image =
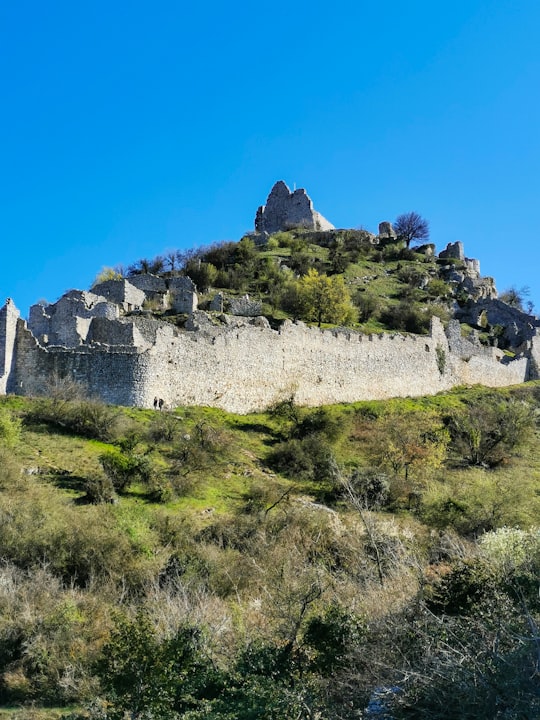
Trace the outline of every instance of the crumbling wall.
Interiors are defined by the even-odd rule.
[[[510,360],[495,348],[482,348],[457,336],[457,329],[447,337],[439,320],[433,318],[430,336],[387,334],[365,336],[352,330],[322,330],[286,320],[278,330],[273,330],[265,318],[241,318],[225,315],[218,319],[198,310],[183,331],[168,323],[137,317],[115,320],[93,318],[89,334],[89,343],[74,348],[41,346],[21,320],[17,321],[16,338],[7,388],[22,394],[40,394],[53,374],[73,379],[85,386],[88,392],[110,403],[151,407],[154,396],[162,397],[168,405],[209,405],[240,413],[266,408],[276,401],[293,395],[300,404],[310,405],[433,394],[461,384],[507,385],[520,383],[529,378],[529,360],[525,357]],[[13,337],[15,315],[12,308],[0,316],[10,319],[4,337]]]
[[[255,230],[259,232],[272,233],[298,226],[304,227],[308,229],[324,231],[334,229],[333,225],[326,220],[321,214],[314,210],[312,202],[304,189],[298,189],[291,192],[286,184],[282,181],[278,181],[273,187],[267,199],[266,205],[259,207],[256,214],[255,223]]]
[[[171,278],[168,282],[171,306],[177,313],[191,313],[198,309],[198,301],[195,284],[188,276],[180,276],[179,277]]]
[[[67,347],[76,347],[86,341],[87,336],[92,318],[99,317],[114,319],[119,317],[119,307],[103,297],[90,292],[71,290],[60,298],[56,303],[47,305],[38,304],[30,307],[28,327],[42,345],[61,345]]]
[[[125,312],[136,310],[141,308],[146,298],[145,293],[125,279],[120,279],[116,280],[109,280],[98,284],[92,287],[91,291],[122,307]]]
[[[20,316],[19,312],[10,298],[8,298],[5,305],[0,310],[0,394],[5,394],[8,392],[14,392],[13,367],[15,363],[16,355],[16,342],[17,328]]]

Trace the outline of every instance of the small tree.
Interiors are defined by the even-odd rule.
[[[527,311],[532,312],[533,308],[533,304],[529,301],[525,303],[525,299],[530,293],[530,288],[526,286],[519,288],[519,289],[513,286],[499,294],[499,299],[512,307],[525,312],[525,304],[527,305]]]
[[[404,240],[408,249],[412,241],[427,241],[429,238],[429,226],[428,221],[423,218],[417,213],[413,211],[398,216],[394,224],[395,231],[399,239]]]
[[[319,273],[314,269],[310,269],[305,276],[298,281],[298,295],[301,316],[309,321],[316,321],[320,328],[322,322],[339,324],[349,322],[354,318],[355,312],[350,296],[342,277],[338,275],[330,277]]]
[[[92,288],[93,287],[98,284],[111,280],[119,280],[123,279],[123,275],[120,271],[120,268],[115,268],[107,266],[104,266],[96,276],[92,284]]]

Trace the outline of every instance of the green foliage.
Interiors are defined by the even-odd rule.
[[[210,287],[216,284],[216,281],[218,277],[218,269],[211,263],[207,262],[203,262],[194,259],[185,265],[185,273],[195,284],[199,292],[203,293],[207,292]]]
[[[22,414],[27,420],[18,444],[0,449],[0,700],[13,703],[80,703],[70,716],[114,719],[130,712],[139,717],[229,720],[239,718],[357,718],[363,714],[373,687],[400,685],[391,712],[394,717],[490,717],[532,718],[538,710],[534,671],[537,656],[539,541],[534,525],[540,513],[538,443],[534,423],[495,469],[464,463],[450,424],[473,408],[489,405],[519,426],[519,409],[537,418],[540,398],[537,383],[503,390],[459,389],[444,395],[305,409],[288,396],[269,413],[238,417],[210,408],[184,408],[179,415],[135,409],[118,409],[122,422],[114,446],[72,435],[61,425],[28,422],[29,410],[41,401],[7,397],[0,405],[14,418]],[[101,471],[100,455],[111,458],[108,471],[131,489],[116,496],[111,478]],[[77,397],[56,396],[56,410],[61,420]]]
[[[384,311],[381,316],[381,320],[389,327],[398,330],[419,334],[426,334],[429,330],[432,313],[426,311],[419,303],[412,303],[408,301],[403,301],[396,305],[391,306]]]
[[[428,295],[432,298],[445,298],[449,296],[451,290],[447,283],[442,280],[437,278],[433,278],[427,284],[426,288]]]
[[[373,293],[368,291],[360,292],[360,291],[355,294],[354,302],[359,311],[359,321],[362,323],[366,322],[371,319],[375,319],[378,317],[383,306],[381,299]]]
[[[117,269],[108,266],[104,266],[96,276],[93,282],[91,287],[107,281],[114,280],[119,280],[123,279],[123,274]]]
[[[457,457],[469,464],[495,467],[508,460],[513,450],[526,441],[534,425],[534,417],[530,406],[526,403],[513,401],[502,402],[496,398],[485,397],[465,407],[462,411],[454,413],[449,419],[448,427],[452,438],[452,449]]]
[[[89,502],[94,504],[105,503],[113,503],[116,497],[114,484],[109,475],[96,474],[86,479],[84,483],[84,488],[86,492],[86,497]]]
[[[104,647],[102,657],[97,669],[108,703],[107,717],[112,720],[124,718],[124,713],[128,712],[133,719],[158,717],[163,719],[175,717],[175,707],[181,699],[184,690],[182,686],[187,674],[193,669],[197,650],[198,634],[194,628],[180,628],[170,637],[159,639],[147,613],[139,612],[134,619],[119,618],[109,641]]]
[[[426,606],[431,612],[448,615],[457,615],[470,614],[488,594],[493,594],[493,580],[489,565],[476,560],[471,561],[458,561],[441,576],[426,592]]]
[[[330,676],[350,662],[350,653],[353,648],[357,648],[362,638],[363,622],[340,606],[335,604],[328,606],[321,615],[314,615],[307,621],[303,636],[302,642],[309,650],[311,655],[309,664],[312,670],[319,672],[324,676]]]
[[[3,446],[7,448],[12,448],[17,445],[21,436],[22,422],[20,418],[16,416],[6,407],[0,405],[0,446]]]
[[[352,491],[358,499],[362,507],[368,509],[377,509],[386,505],[390,495],[390,484],[388,476],[377,468],[369,468],[365,469],[355,468],[351,471],[348,481]]]
[[[354,318],[354,309],[342,276],[327,277],[319,274],[315,269],[310,269],[305,276],[300,279],[297,284],[298,300],[298,310],[301,317],[306,320],[316,322],[320,327],[322,323],[345,324]]]
[[[27,414],[25,419],[31,423],[46,423],[73,434],[100,440],[110,440],[114,435],[118,419],[118,411],[99,400],[87,399],[71,399],[69,387],[65,396],[63,393],[39,399]],[[81,391],[77,388],[73,388],[74,395]]]
[[[110,480],[116,492],[124,492],[128,487],[139,475],[139,458],[135,456],[126,454],[116,449],[111,448],[99,456],[99,460],[106,475]]]
[[[267,461],[271,467],[293,479],[299,479],[319,481],[332,481],[337,477],[338,469],[335,457],[330,446],[323,435],[311,434],[301,440],[293,439],[280,444],[270,453]]]

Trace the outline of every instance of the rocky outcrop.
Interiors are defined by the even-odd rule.
[[[278,181],[273,187],[267,199],[266,205],[260,206],[257,211],[255,221],[255,232],[270,234],[300,226],[307,229],[324,231],[334,229],[333,225],[326,220],[321,214],[314,210],[312,202],[304,189],[298,189],[291,192],[287,185],[282,181]]]

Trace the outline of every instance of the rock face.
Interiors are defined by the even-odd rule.
[[[280,231],[289,229],[296,226],[300,226],[313,230],[325,231],[334,229],[333,225],[326,220],[321,214],[314,210],[312,202],[304,189],[297,189],[293,193],[283,181],[278,181],[273,187],[267,199],[266,205],[260,206],[257,211],[255,221],[255,228],[256,232],[269,234]]]

